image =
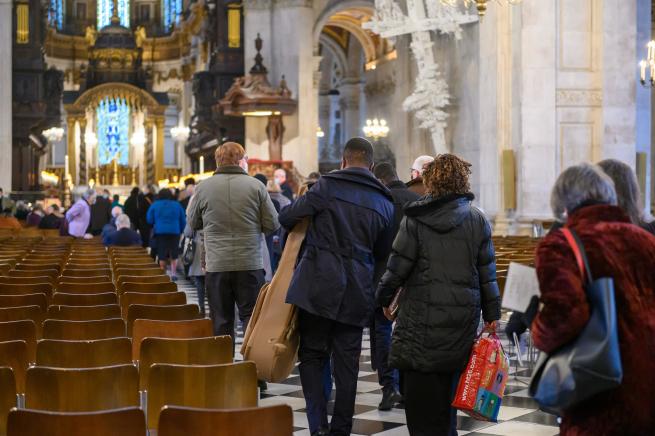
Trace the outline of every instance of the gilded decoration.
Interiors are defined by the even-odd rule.
[[[147,109],[155,114],[163,114],[165,110],[165,106],[160,105],[157,101],[151,94],[144,90],[135,86],[124,83],[106,83],[94,87],[82,93],[72,105],[65,105],[66,113],[82,112],[87,108],[95,109],[99,105],[100,101],[106,98],[117,99],[125,99],[128,104],[133,108],[141,111]]]

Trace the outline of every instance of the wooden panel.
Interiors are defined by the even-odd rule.
[[[139,360],[141,340],[147,337],[178,338],[196,338],[209,337],[213,336],[213,329],[211,320],[207,319],[202,319],[186,321],[165,321],[145,320],[139,319],[134,322],[132,336],[132,354],[133,360]]]
[[[15,341],[0,342],[0,367],[8,367],[12,369],[14,374],[16,384],[15,385],[16,391],[21,394],[25,392],[25,378],[30,359],[28,355],[28,347],[26,342],[22,340],[13,340]]]
[[[112,338],[125,336],[125,322],[121,319],[106,319],[108,320],[86,321],[74,321],[46,320],[43,324],[43,335],[44,339],[72,340],[91,340]]]
[[[40,339],[42,331],[41,326],[44,319],[44,313],[39,306],[21,306],[17,307],[0,308],[0,322],[31,320],[36,327],[36,337]]]
[[[127,318],[128,307],[133,304],[156,305],[179,305],[186,304],[186,293],[179,291],[181,292],[159,293],[136,293],[128,292],[121,295],[120,300],[121,309],[124,317]]]
[[[17,406],[16,386],[14,374],[11,368],[5,367],[0,367],[0,429],[5,429],[7,424],[7,416],[11,408]]]
[[[29,362],[35,362],[37,337],[36,331],[36,327],[33,321],[29,320],[22,320],[20,321],[0,322],[0,341],[9,341],[20,340],[26,342]]]
[[[55,288],[56,292],[60,292],[74,294],[103,293],[116,291],[114,284],[110,281],[99,282],[81,283],[73,279],[68,279],[69,281],[58,283]]]
[[[47,428],[47,436],[91,435],[96,436],[143,436],[146,432],[145,417],[143,411],[138,408],[125,408],[116,410],[97,412],[75,413],[60,413],[30,410],[12,410],[8,417],[7,432],[8,436],[43,436]]]
[[[131,337],[132,325],[136,319],[145,319],[171,321],[188,320],[201,318],[198,305],[194,304],[172,305],[153,305],[133,304],[128,307],[126,321],[127,319],[127,334]]]
[[[33,306],[31,305],[39,306],[44,313],[47,308],[47,299],[45,294],[41,293],[36,294],[14,295],[0,295],[0,308],[10,307],[27,306]]]
[[[47,315],[48,319],[76,321],[82,321],[99,320],[115,318],[120,318],[121,316],[120,306],[116,304],[109,305],[83,306],[51,305],[48,309]]]
[[[126,337],[86,341],[66,341],[45,339],[38,342],[36,354],[36,365],[45,366],[65,368],[88,368],[127,364],[132,363],[131,352],[131,340]]]
[[[114,293],[84,294],[76,294],[58,293],[60,292],[54,294],[52,303],[56,305],[85,306],[116,304],[118,303],[118,296]]]

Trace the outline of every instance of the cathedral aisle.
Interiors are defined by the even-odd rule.
[[[526,384],[529,380],[530,369],[519,364],[517,371],[514,354],[512,358],[510,372],[514,376],[508,384],[499,416],[499,423],[489,423],[476,420],[458,412],[458,436],[468,435],[473,436],[554,436],[560,434],[555,417],[538,410],[537,404],[528,396]],[[360,358],[360,368],[354,419],[353,435],[409,436],[402,405],[387,412],[378,411],[377,407],[382,397],[382,392],[377,381],[377,374],[371,368],[370,344],[368,330],[365,329],[362,354]],[[294,411],[294,436],[310,436],[305,411],[305,403],[297,367],[288,379],[279,384],[269,383],[267,391],[261,393],[260,406],[267,406],[279,404],[288,404]],[[179,289],[186,291],[188,303],[197,303],[197,294],[192,283],[181,278],[178,282]],[[241,345],[243,333],[240,327],[237,341],[237,351]],[[333,408],[334,389],[329,407]],[[242,358],[238,352],[234,359],[238,361]],[[504,340],[505,347],[509,350],[509,344]]]

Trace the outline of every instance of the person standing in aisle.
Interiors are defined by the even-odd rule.
[[[156,240],[157,254],[161,268],[165,271],[167,261],[170,261],[170,276],[173,281],[177,281],[177,260],[179,256],[179,249],[180,237],[184,230],[186,223],[186,219],[184,210],[180,204],[174,198],[170,189],[164,188],[159,192],[159,197],[148,210],[147,215],[147,223],[153,227],[153,233]]]
[[[428,155],[424,155],[418,157],[413,163],[411,169],[411,180],[406,184],[409,190],[421,196],[425,195],[427,191],[423,183],[423,174],[425,167],[433,161],[434,157]]]
[[[393,235],[393,206],[391,193],[371,172],[373,165],[373,148],[368,140],[354,137],[345,144],[342,161],[342,169],[323,176],[314,184],[310,190],[281,212],[279,221],[289,231],[305,218],[311,218],[303,249],[288,291],[286,302],[299,308],[298,318],[300,337],[300,344],[298,353],[300,376],[307,408],[307,414],[311,435],[349,435],[352,428],[363,328],[367,326],[373,312],[375,299],[373,283],[375,262],[386,258],[390,251]],[[331,425],[328,430],[325,370],[331,358],[336,387],[336,397]]]

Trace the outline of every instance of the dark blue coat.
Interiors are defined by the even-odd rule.
[[[349,168],[325,175],[303,196],[294,203],[281,211],[279,218],[281,224],[289,230],[305,217],[311,217],[311,222],[299,260],[291,282],[286,301],[316,315],[350,325],[366,326],[374,307],[375,290],[373,284],[374,262],[387,258],[393,241],[393,222],[394,208],[389,190],[376,179],[370,171],[360,168]]]
[[[140,235],[135,231],[128,228],[125,228],[108,233],[106,237],[103,239],[103,243],[107,246],[124,246],[141,245],[142,243]]]

